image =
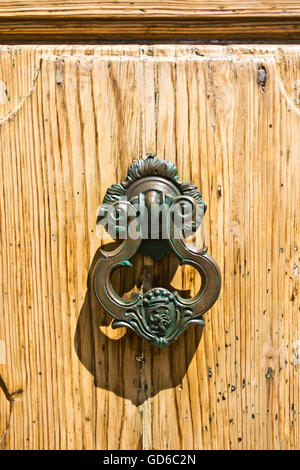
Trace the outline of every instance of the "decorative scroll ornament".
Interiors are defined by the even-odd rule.
[[[187,243],[185,239],[199,228],[206,209],[199,190],[192,182],[184,183],[179,180],[176,167],[172,162],[158,159],[151,154],[144,160],[134,161],[128,171],[126,181],[109,187],[100,210],[98,222],[106,226],[106,229],[122,242],[118,248],[111,252],[102,251],[93,274],[95,294],[100,304],[115,318],[112,328],[127,327],[160,348],[173,342],[190,324],[205,325],[202,315],[214,304],[218,297],[221,284],[220,272],[216,263],[205,251]],[[111,272],[123,266],[132,266],[129,260],[139,251],[158,260],[172,251],[182,264],[190,264],[200,273],[202,283],[200,290],[192,299],[184,299],[176,292],[171,292],[164,288],[154,288],[145,293],[133,293],[130,300],[125,300],[116,293],[111,282]],[[154,223],[151,214],[159,216]]]

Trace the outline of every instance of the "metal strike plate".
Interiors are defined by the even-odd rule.
[[[95,266],[93,277],[95,295],[102,307],[114,317],[113,328],[126,327],[160,348],[172,343],[189,325],[205,325],[202,315],[215,303],[219,295],[221,284],[220,271],[214,259],[207,254],[206,249],[200,249],[186,242],[186,238],[195,232],[199,227],[205,212],[206,206],[197,187],[192,182],[184,183],[179,180],[176,167],[171,161],[161,160],[149,154],[146,159],[134,161],[130,167],[125,181],[119,184],[115,184],[109,188],[100,207],[98,222],[103,224],[113,238],[120,240],[120,246],[111,252],[101,251],[100,257]],[[133,293],[130,300],[124,299],[117,294],[112,286],[111,277],[113,271],[123,266],[133,267],[130,260],[138,251],[155,259],[160,259],[171,252],[180,260],[180,265],[189,264],[199,271],[201,278],[201,288],[193,298],[187,299],[181,297],[176,291],[172,292],[162,287],[152,288],[146,292]]]

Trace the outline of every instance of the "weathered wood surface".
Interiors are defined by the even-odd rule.
[[[212,40],[216,43],[220,41],[244,40],[251,41],[295,41],[300,39],[300,16],[293,18],[283,16],[271,19],[261,17],[257,19],[235,18],[224,20],[202,18],[198,19],[147,19],[138,20],[126,19],[116,21],[115,19],[82,19],[58,20],[57,18],[36,20],[37,19],[3,19],[0,23],[0,44],[28,44],[32,43],[57,44],[65,42],[80,44],[92,43],[98,41],[108,42],[121,40],[136,41],[154,40],[158,41],[179,39]]]
[[[288,15],[292,16],[300,13],[300,9],[298,0],[281,1],[245,0],[241,1],[231,0],[191,0],[187,1],[181,0],[163,0],[155,1],[151,0],[137,1],[126,1],[114,0],[103,2],[99,2],[87,0],[81,1],[72,1],[64,2],[60,0],[40,0],[37,4],[36,0],[30,0],[24,1],[16,0],[12,1],[8,0],[6,1],[0,1],[0,13],[2,17],[19,17],[21,18],[35,16],[42,17],[46,16],[51,17],[110,17],[119,18],[124,16],[129,17],[179,17],[215,16],[222,17],[226,16],[230,17],[239,15],[251,17],[260,16],[271,16]]]
[[[1,164],[0,215],[1,257],[0,280],[0,339],[2,363],[0,367],[0,438],[7,427],[1,446],[8,449],[167,449],[292,449],[300,447],[299,352],[299,288],[300,56],[300,46],[121,46],[71,47],[2,46],[0,56],[0,144]],[[192,179],[201,189],[208,208],[205,219],[206,244],[222,270],[223,286],[219,301],[206,315],[206,329],[190,328],[170,350],[158,351],[124,331],[111,331],[108,318],[95,303],[87,278],[100,242],[96,230],[96,209],[108,186],[123,179],[133,157],[144,156],[148,151],[176,162],[182,179]],[[186,268],[174,276],[176,266],[171,259],[153,265],[155,283],[173,276],[173,286],[184,290],[195,289],[194,273]],[[115,279],[125,292],[139,281],[143,260],[138,259],[136,269]]]
[[[85,41],[127,39],[162,39],[166,38],[225,39],[271,40],[278,39],[294,40],[300,38],[300,9],[298,0],[285,2],[279,1],[219,1],[196,0],[190,1],[140,1],[136,2],[124,1],[93,2],[89,1],[71,1],[67,2],[43,0],[39,2],[35,0],[21,1],[0,1],[0,43],[21,43],[33,41],[47,42],[72,41],[77,43]]]

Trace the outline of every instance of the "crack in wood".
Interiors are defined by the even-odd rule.
[[[5,444],[6,437],[9,429],[13,410],[15,401],[15,397],[23,394],[23,390],[22,389],[18,389],[18,390],[12,393],[9,393],[8,389],[1,375],[0,376],[0,387],[4,394],[10,405],[8,418],[6,426],[2,436],[0,439],[0,448],[1,448],[6,445]]]
[[[4,116],[4,117],[0,118],[0,126],[6,122],[8,122],[12,121],[18,112],[23,106],[27,100],[31,97],[36,85],[38,77],[40,73],[42,61],[42,57],[40,57],[38,65],[36,69],[32,83],[32,85],[27,94],[22,98],[14,109]]]

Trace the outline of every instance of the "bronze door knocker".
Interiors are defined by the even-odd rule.
[[[219,295],[221,284],[220,271],[214,259],[207,254],[207,247],[200,250],[193,245],[186,242],[186,238],[198,229],[202,221],[206,208],[200,192],[192,182],[184,183],[179,180],[176,167],[171,161],[161,160],[149,154],[146,159],[134,161],[130,167],[125,181],[119,184],[115,184],[109,188],[100,207],[99,220],[114,238],[122,241],[119,247],[111,252],[102,251],[93,273],[94,288],[97,299],[103,308],[114,317],[112,328],[126,327],[160,348],[173,342],[190,325],[205,325],[202,315],[215,303]],[[180,260],[180,264],[189,264],[199,271],[201,278],[201,288],[193,298],[185,299],[178,294],[161,287],[153,288],[146,292],[133,293],[130,300],[123,299],[115,291],[111,282],[111,275],[114,270],[123,266],[132,266],[130,259],[139,251],[146,255],[158,259],[171,252]]]

